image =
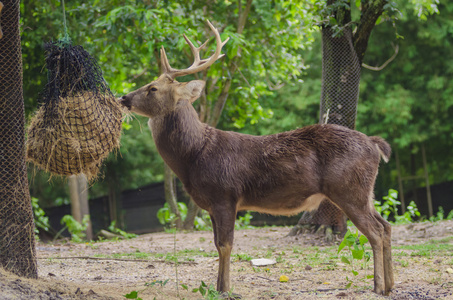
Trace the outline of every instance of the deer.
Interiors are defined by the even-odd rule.
[[[193,64],[185,69],[175,69],[170,66],[164,47],[160,48],[161,62],[161,74],[158,79],[123,96],[118,101],[129,111],[149,118],[148,124],[158,151],[164,161],[181,181],[186,191],[197,205],[208,212],[212,222],[214,241],[219,257],[217,288],[219,292],[230,292],[230,258],[234,237],[234,226],[237,213],[246,210],[275,215],[292,215],[316,209],[322,200],[326,199],[337,205],[368,239],[372,247],[374,262],[374,293],[388,295],[394,284],[391,253],[391,226],[376,210],[373,203],[375,182],[381,158],[387,163],[391,153],[391,147],[382,137],[369,136],[357,131],[333,124],[316,124],[285,132],[262,136],[249,135],[231,131],[222,131],[201,122],[192,104],[203,94],[205,82],[200,80],[179,83],[176,78],[205,70],[224,55],[221,50],[228,40],[222,41],[217,29],[207,20],[216,40],[216,52],[207,59],[200,59],[200,50],[205,47],[209,39],[198,48],[184,35],[193,55]]]

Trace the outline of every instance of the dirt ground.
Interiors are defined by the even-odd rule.
[[[351,266],[342,263],[338,257],[337,246],[324,246],[319,238],[306,235],[288,237],[289,227],[271,227],[236,231],[231,266],[231,283],[234,293],[242,295],[242,299],[436,299],[453,299],[453,274],[449,273],[453,267],[453,221],[394,226],[392,240],[395,274],[395,287],[390,297],[378,296],[372,292],[373,279],[365,279],[366,275],[372,274],[372,264],[363,270],[358,262],[355,268],[360,274],[355,277],[351,274]],[[109,241],[78,244],[70,243],[48,244],[38,243],[37,248],[39,272],[39,280],[19,278],[4,271],[0,271],[0,299],[127,299],[123,296],[136,290],[141,299],[203,299],[202,294],[191,291],[200,286],[202,281],[208,285],[214,285],[217,277],[218,263],[212,232],[201,232],[145,234],[131,240]],[[417,254],[407,247],[400,249],[403,245],[418,245],[424,243],[446,247],[447,251]],[[277,264],[261,267],[252,267],[250,258],[269,258],[277,260]],[[346,289],[347,278],[354,277],[353,287]],[[288,282],[279,282],[281,274],[288,277]],[[175,252],[179,263],[174,265]]]

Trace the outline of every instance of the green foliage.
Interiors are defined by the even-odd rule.
[[[361,266],[366,270],[366,264],[370,261],[371,257],[371,252],[365,250],[365,246],[368,242],[368,239],[363,235],[359,235],[357,230],[356,233],[352,233],[349,228],[338,248],[338,253],[340,253],[346,246],[350,253],[349,257],[345,256],[341,256],[341,261],[346,264],[351,266],[351,272],[355,278],[359,274],[354,265],[354,260],[360,261],[364,264]],[[351,287],[354,281],[347,276],[346,277],[348,283],[346,287],[347,288]],[[364,279],[369,279],[373,278],[373,275],[366,275]]]
[[[400,216],[398,213],[398,207],[396,207],[402,203],[397,200],[398,195],[398,191],[389,188],[388,195],[383,197],[384,202],[382,202],[375,200],[374,203],[376,209],[382,216],[385,220],[389,221],[389,217],[392,216],[395,224],[404,224],[413,222],[416,218],[420,218],[420,213],[414,201],[411,201],[406,208],[406,212]]]
[[[139,291],[133,291],[123,296],[127,299],[129,299],[144,300],[138,296],[138,295],[147,289],[154,286],[158,286],[163,287],[168,283],[169,279],[167,279],[163,281],[161,280],[156,280],[150,283],[145,283],[145,288]],[[156,299],[155,297],[154,299]]]
[[[255,227],[251,225],[250,226],[250,222],[253,217],[251,213],[247,211],[243,216],[238,216],[238,217],[235,222],[235,229],[239,230],[240,229],[251,229]]]
[[[163,281],[161,280],[156,280],[150,283],[145,283],[145,286],[149,286],[151,287],[156,285],[160,285],[158,286],[163,287],[168,283],[169,279],[167,279]]]
[[[451,210],[448,215],[447,214],[446,220],[453,220],[453,210]]]
[[[118,234],[122,236],[127,239],[131,239],[132,238],[137,237],[137,235],[132,233],[128,233],[116,227],[116,220],[113,220],[107,229],[113,233]]]
[[[379,201],[375,200],[374,203],[376,209],[382,216],[385,220],[389,220],[390,213],[391,214],[395,215],[394,216],[398,215],[398,210],[397,205],[401,205],[401,202],[397,200],[398,195],[398,191],[389,188],[388,195],[383,197],[384,202],[382,203]]]
[[[216,290],[214,285],[212,284],[209,285],[209,286],[203,281],[201,281],[201,283],[199,286],[199,287],[193,289],[192,292],[194,293],[198,293],[198,292],[204,297],[202,298],[212,300],[219,299],[223,299],[221,293]]]
[[[429,221],[433,222],[445,220],[452,220],[453,218],[453,210],[451,210],[447,216],[445,216],[445,212],[443,207],[441,206],[438,207],[438,212],[434,215],[429,218]]]
[[[157,217],[159,221],[162,225],[170,225],[174,223],[176,216],[174,213],[172,213],[168,203],[165,203],[163,207],[159,209],[157,213]],[[194,222],[194,226],[195,230],[212,230],[212,224],[209,215],[206,211],[202,210],[195,218]],[[243,215],[244,216],[239,216],[235,223],[235,229],[249,229],[254,228],[250,223],[253,216],[248,212]],[[181,215],[182,220],[185,220],[188,210],[186,204],[182,202],[178,202],[178,208]]]
[[[199,214],[199,215],[195,217],[194,222],[194,226],[195,230],[211,230],[212,228],[212,223],[209,215],[206,211],[202,210]]]
[[[67,229],[71,235],[71,240],[74,242],[78,243],[82,242],[86,235],[84,232],[87,228],[89,223],[90,217],[89,215],[84,215],[83,219],[82,220],[82,224],[77,221],[70,215],[65,215],[61,220],[61,224],[65,224],[65,227],[59,232],[61,232],[65,229]],[[59,235],[58,233],[57,236]]]
[[[159,209],[157,213],[157,217],[159,221],[162,225],[166,225],[173,224],[176,218],[176,214],[172,213],[168,203],[165,203],[163,207]],[[180,211],[182,220],[184,220],[186,217],[188,209],[186,204],[182,202],[178,202],[177,204],[179,211]]]
[[[31,197],[31,202],[34,216],[35,232],[36,236],[39,232],[38,228],[43,230],[45,231],[49,231],[50,226],[48,217],[46,216],[44,211],[39,205],[39,201],[36,197]]]
[[[138,293],[137,291],[133,291],[123,296],[127,299],[133,299],[142,300],[142,298],[138,297]]]

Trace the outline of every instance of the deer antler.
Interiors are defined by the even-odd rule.
[[[167,74],[170,78],[174,79],[177,77],[196,73],[206,69],[214,63],[218,59],[225,55],[220,53],[222,48],[230,38],[228,38],[222,43],[220,35],[217,29],[208,21],[207,22],[212,31],[214,32],[217,44],[215,53],[210,57],[206,59],[200,60],[200,50],[204,48],[209,40],[208,40],[199,47],[195,47],[192,42],[191,42],[184,33],[184,38],[190,47],[194,57],[194,61],[190,67],[186,69],[181,70],[172,68],[169,63],[167,57],[166,53],[162,45],[161,52],[161,60],[162,70],[163,74]]]

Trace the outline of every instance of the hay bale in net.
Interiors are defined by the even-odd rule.
[[[122,109],[115,99],[102,76],[102,72],[94,59],[80,46],[62,45],[58,43],[48,43],[46,47],[47,56],[46,61],[49,77],[48,82],[41,96],[41,106],[33,118],[28,129],[27,151],[27,159],[42,169],[57,175],[70,175],[83,173],[90,179],[95,179],[102,161],[112,150],[119,147],[121,128]]]

